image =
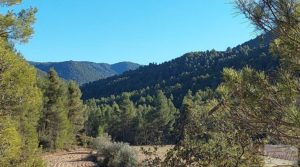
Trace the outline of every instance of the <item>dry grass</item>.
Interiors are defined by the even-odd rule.
[[[265,165],[267,167],[272,167],[285,166],[287,167],[292,166],[293,162],[280,159],[277,159],[268,157],[264,157]],[[147,158],[149,158],[150,157],[146,157],[146,155],[141,151],[141,147],[142,147],[147,150],[150,149],[153,151],[154,146],[131,146],[138,152],[138,161],[141,162]],[[166,145],[164,146],[157,146],[158,150],[157,151],[157,155],[162,159],[164,159],[167,152],[172,148],[173,148],[173,145]]]
[[[138,154],[138,161],[141,162],[147,158],[148,158],[150,157],[146,157],[146,155],[142,152],[141,148],[145,149],[146,150],[151,149],[149,150],[153,151],[155,146],[132,146],[137,152]],[[167,152],[172,148],[173,148],[173,145],[167,145],[163,146],[156,146],[158,148],[156,153],[157,153],[158,156],[162,159],[164,159]]]

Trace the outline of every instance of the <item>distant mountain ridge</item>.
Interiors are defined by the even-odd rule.
[[[125,71],[134,70],[140,67],[140,65],[136,63],[130,62],[121,62],[113,64],[101,63],[97,63],[85,61],[66,61],[62,62],[29,62],[29,63],[37,68],[40,72],[40,73],[44,72],[48,72],[50,68],[54,68],[57,72],[60,77],[66,80],[72,80],[76,81],[79,85],[86,83],[92,82],[97,80],[102,79],[116,75],[119,75],[124,73]]]

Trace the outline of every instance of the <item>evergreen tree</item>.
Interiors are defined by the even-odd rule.
[[[72,128],[72,134],[75,135],[83,128],[84,120],[83,116],[84,116],[85,107],[83,104],[82,100],[80,99],[81,97],[81,92],[77,84],[73,81],[72,81],[68,83],[68,107],[67,105],[68,111],[68,120],[70,121]]]
[[[280,61],[280,68],[277,73],[269,77],[264,74],[251,69],[245,69],[240,73],[230,70],[225,70],[225,74],[227,81],[224,85],[234,90],[244,88],[244,91],[238,93],[233,91],[232,98],[243,99],[244,104],[240,103],[232,107],[233,111],[235,106],[240,112],[234,113],[239,116],[244,123],[247,122],[250,126],[246,128],[252,129],[253,122],[260,122],[259,125],[268,127],[267,130],[259,126],[254,126],[254,129],[259,129],[258,131],[278,140],[285,143],[299,143],[300,139],[299,123],[300,117],[299,118],[300,108],[299,104],[300,92],[300,81],[299,83],[300,70],[300,2],[292,0],[271,0],[267,1],[263,0],[255,1],[254,0],[248,1],[236,0],[237,6],[244,15],[260,30],[266,32],[270,32],[276,35],[277,39],[271,44],[271,51],[275,54],[279,55]],[[237,86],[239,82],[247,83],[248,87]],[[234,82],[232,78],[238,78],[239,80]],[[242,118],[242,107],[245,114]],[[266,117],[266,121],[260,121]]]
[[[135,118],[133,120],[132,130],[134,134],[133,133],[134,140],[134,144],[138,145],[142,145],[147,144],[147,140],[148,136],[147,132],[146,116],[149,111],[150,111],[150,107],[145,105],[139,105],[137,108],[137,114]]]
[[[109,134],[114,138],[120,139],[120,137],[119,137],[122,131],[122,120],[120,114],[121,116],[121,112],[119,106],[116,102],[113,102],[112,109],[112,114],[111,118],[112,117],[108,122],[108,126],[107,130],[108,134]]]
[[[260,166],[260,159],[254,147],[251,137],[243,131],[237,132],[235,124],[230,120],[230,116],[226,108],[216,115],[210,115],[211,108],[217,104],[216,99],[210,97],[208,92],[204,92],[200,91],[196,96],[192,96],[189,93],[185,98],[181,110],[181,117],[178,122],[179,140],[176,144],[175,147],[168,152],[166,158],[163,163],[166,166],[222,166],[230,167],[233,166],[241,166],[245,167],[250,165]]]
[[[176,130],[176,143],[184,140],[187,134],[190,134],[186,131],[188,131],[187,127],[189,123],[192,123],[193,113],[194,112],[193,109],[195,106],[195,105],[193,102],[192,92],[190,90],[187,95],[184,97],[182,106],[180,112],[180,114],[175,124]]]
[[[120,135],[121,135],[119,138],[121,141],[132,142],[132,138],[133,132],[131,131],[133,118],[136,116],[136,111],[135,107],[133,103],[130,99],[130,95],[127,93],[123,93],[121,97],[121,100],[119,106],[120,110],[119,117],[121,127],[121,131]]]
[[[158,90],[154,99],[153,105],[154,105],[152,109],[148,114],[147,119],[148,128],[150,137],[151,137],[152,142],[159,144],[164,142],[167,141],[167,137],[170,136],[173,130],[173,125],[175,121],[176,117],[177,111],[172,102],[167,99],[167,98],[161,90]]]
[[[233,69],[224,69],[224,81],[218,88],[218,92],[221,97],[218,103],[211,100],[202,101],[202,111],[204,115],[198,120],[201,122],[200,131],[188,133],[188,138],[186,138],[168,155],[166,163],[171,166],[193,165],[198,166],[247,166],[254,165],[259,166],[262,161],[257,151],[257,146],[265,143],[280,144],[289,144],[298,145],[300,140],[299,121],[299,113],[300,109],[299,102],[299,68],[299,46],[300,26],[299,1],[279,0],[261,0],[257,1],[253,0],[246,1],[242,0],[237,0],[237,5],[246,16],[260,29],[268,32],[275,33],[278,38],[272,43],[272,52],[280,55],[280,68],[273,75],[269,76],[262,72],[257,71],[250,68],[244,68],[239,72]],[[205,134],[204,142],[200,142],[203,140],[193,140],[193,134],[201,135]],[[186,153],[192,153],[186,157]]]
[[[25,166],[28,165],[28,166],[39,163],[38,157],[36,156],[38,149],[37,135],[36,130],[37,122],[40,116],[41,100],[41,93],[37,86],[36,70],[23,60],[20,55],[17,55],[7,41],[0,38],[0,51],[1,55],[0,62],[0,96],[1,94],[0,103],[0,124],[4,125],[6,121],[10,122],[8,129],[11,130],[11,133],[2,134],[2,138],[5,142],[5,138],[10,138],[9,134],[15,135],[16,136],[15,140],[21,142],[18,148],[20,152],[14,157],[15,159],[14,165],[17,166],[22,162]],[[9,149],[16,146],[13,144],[9,144],[8,146],[2,145]],[[0,131],[6,133],[6,129],[1,129],[6,127],[6,125],[0,127]],[[6,152],[4,150],[0,155],[5,157]],[[16,135],[15,129],[18,133]]]
[[[102,114],[101,108],[98,107],[95,101],[96,100],[90,100],[86,103],[87,107],[87,118],[85,122],[85,134],[88,136],[97,137],[98,135],[98,131],[99,127],[101,124],[101,112]]]
[[[44,90],[44,104],[42,117],[39,123],[39,129],[40,143],[43,147],[52,149],[56,149],[63,148],[72,142],[72,131],[70,122],[68,119],[68,114],[66,92],[66,88],[62,81],[59,78],[57,74],[54,69],[50,69],[48,76],[48,81],[46,90]]]
[[[15,13],[12,11],[10,11],[5,14],[1,14],[0,17],[1,26],[0,31],[0,38],[11,41],[12,42],[27,42],[33,33],[34,32],[32,26],[32,25],[35,21],[35,15],[37,11],[37,9],[35,8],[31,8],[27,10],[23,9],[19,13]],[[2,0],[0,3],[1,6],[8,6],[8,7],[21,3],[22,0]]]
[[[36,9],[31,8],[27,10],[22,10],[17,13],[10,11],[9,12],[0,14],[0,97],[0,134],[2,143],[0,145],[1,149],[0,154],[1,158],[0,162],[0,166],[41,166],[43,165],[39,159],[38,152],[38,146],[36,128],[40,114],[41,100],[41,93],[37,86],[36,70],[26,63],[20,54],[16,53],[13,47],[14,42],[26,43],[33,33],[32,25],[35,21],[35,17]],[[6,0],[0,2],[1,7],[5,6],[9,7],[21,2],[21,0]]]

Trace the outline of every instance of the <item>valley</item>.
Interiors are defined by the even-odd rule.
[[[184,1],[180,0],[164,1],[91,1],[87,3],[71,1],[45,1],[1,0],[0,6],[0,167],[251,167],[299,166],[300,124],[300,0],[235,0],[229,4],[222,1]],[[234,21],[243,21],[240,17],[232,18],[228,13],[228,5],[251,24],[247,29]],[[247,34],[250,29],[255,29],[255,36]],[[112,65],[104,62],[119,62]],[[69,59],[89,61],[74,61]]]

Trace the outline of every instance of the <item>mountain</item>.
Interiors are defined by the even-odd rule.
[[[272,38],[265,35],[266,36],[260,36],[234,48],[229,48],[225,51],[215,51],[215,50],[200,52],[193,52],[185,54],[183,56],[161,64],[151,64],[139,68],[135,70],[126,72],[121,75],[115,76],[85,84],[81,86],[84,99],[107,97],[111,95],[118,95],[124,92],[149,92],[155,92],[152,90],[159,89],[163,90],[166,95],[173,96],[175,104],[181,103],[183,97],[187,92],[189,90],[196,91],[200,89],[211,88],[216,88],[218,84],[222,81],[222,74],[223,68],[228,67],[238,69],[248,66],[255,69],[270,72],[278,67],[278,59],[270,54],[268,47]]]
[[[57,72],[60,77],[66,80],[73,80],[77,82],[78,84],[82,84],[105,78],[116,75],[119,75],[125,72],[125,71],[137,69],[140,65],[135,63],[129,62],[122,62],[110,65],[111,64],[101,63],[97,63],[82,61],[66,61],[64,62],[48,62],[44,63],[36,62],[29,62],[38,69],[40,74],[41,73],[50,71],[48,70],[53,67]]]

